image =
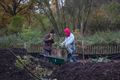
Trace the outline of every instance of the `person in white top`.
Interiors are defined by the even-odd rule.
[[[61,46],[64,46],[67,50],[68,51],[67,60],[70,62],[75,62],[76,60],[77,59],[73,56],[75,53],[75,49],[76,51],[75,46],[75,39],[73,33],[71,33],[70,29],[68,27],[64,29],[65,36],[65,40],[61,43]]]

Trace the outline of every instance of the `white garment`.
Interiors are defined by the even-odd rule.
[[[74,42],[74,36],[71,32],[69,37],[65,37],[65,39],[62,43],[62,45],[66,45],[64,46],[66,47]]]
[[[75,50],[75,45],[74,36],[71,32],[69,37],[65,37],[65,39],[62,43],[61,45],[66,47],[64,48],[66,48],[68,52],[67,59],[68,61],[72,62],[76,61],[76,58],[72,55],[74,54],[76,49]]]
[[[62,43],[61,45],[66,47],[64,48],[66,48],[68,52],[72,54],[75,50],[75,49],[74,36],[71,32],[69,37],[65,37],[65,39]]]

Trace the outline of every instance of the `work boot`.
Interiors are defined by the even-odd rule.
[[[74,60],[71,53],[69,53],[67,57],[67,62],[74,62]]]

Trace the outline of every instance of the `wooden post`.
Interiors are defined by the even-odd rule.
[[[84,42],[83,37],[84,39],[83,33],[83,29],[84,25],[83,27],[83,21],[81,21],[81,30],[82,42],[82,51],[83,57],[82,55],[83,59],[83,62],[85,60],[84,51]]]

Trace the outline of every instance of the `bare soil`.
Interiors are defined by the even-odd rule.
[[[92,63],[88,61],[88,62],[81,63],[81,62],[72,63],[68,63],[59,68],[60,69],[55,70],[51,76],[52,78],[56,78],[58,80],[120,80],[120,61],[103,62],[97,63]]]

